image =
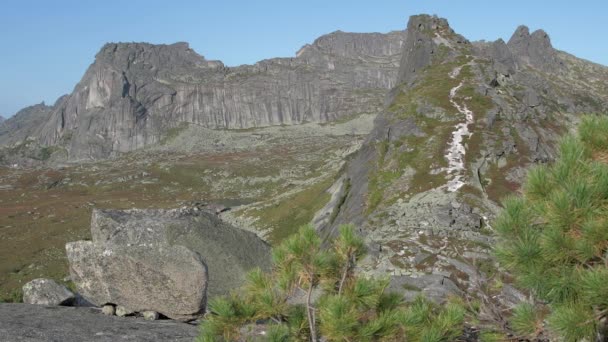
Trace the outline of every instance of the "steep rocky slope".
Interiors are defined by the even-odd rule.
[[[50,112],[35,116],[42,118],[22,127],[12,119],[7,122],[12,133],[0,133],[0,143],[15,143],[27,136],[36,138],[42,146],[61,146],[66,148],[70,159],[102,158],[137,149],[160,141],[169,131],[184,122],[216,129],[240,129],[265,126],[298,124],[306,122],[326,122],[364,113],[375,113],[381,108],[384,92],[394,86],[400,58],[403,33],[398,31],[385,34],[364,34],[337,32],[323,36],[299,50],[295,58],[276,58],[234,68],[224,66],[221,62],[207,60],[189,48],[188,44],[154,45],[143,43],[130,43],[106,44],[96,56],[95,60],[71,94],[60,99]]]
[[[395,283],[433,295],[469,290],[483,277],[496,269],[487,252],[492,242],[490,222],[499,207],[500,198],[518,190],[526,170],[533,164],[552,160],[556,140],[571,128],[581,113],[608,113],[608,68],[579,59],[553,48],[547,34],[540,30],[530,34],[526,27],[520,26],[509,41],[481,42],[472,43],[452,30],[445,19],[423,15],[412,17],[408,24],[397,86],[389,93],[385,110],[376,118],[374,127],[356,158],[349,163],[345,176],[340,182],[342,200],[337,202],[333,222],[321,228],[325,234],[332,235],[339,223],[355,222],[375,251],[362,267],[370,272],[395,275]]]

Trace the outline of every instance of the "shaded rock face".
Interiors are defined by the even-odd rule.
[[[374,127],[357,155],[348,162],[343,182],[351,185],[338,209],[335,221],[320,228],[323,236],[334,235],[340,223],[355,223],[370,247],[370,255],[361,266],[364,272],[399,277],[420,292],[431,292],[436,300],[450,293],[476,293],[485,276],[476,265],[482,264],[495,269],[489,250],[493,242],[489,227],[503,197],[515,191],[520,187],[528,168],[535,164],[550,162],[555,155],[556,143],[577,121],[578,115],[584,113],[608,114],[608,96],[603,90],[608,84],[608,68],[584,61],[554,49],[545,31],[530,32],[524,27],[518,28],[509,42],[470,42],[452,31],[445,19],[424,15],[411,17],[406,31],[403,56],[396,87],[387,94],[384,110],[375,118]],[[452,191],[447,185],[454,175],[450,168],[450,148],[457,143],[461,156],[463,186]],[[467,127],[466,141],[456,140],[458,127]],[[472,120],[463,114],[468,110]],[[444,278],[451,285],[445,287]]]
[[[270,270],[271,264],[270,246],[253,233],[229,225],[212,213],[195,209],[181,209],[165,210],[159,209],[101,210],[95,209],[92,214],[91,227],[93,242],[102,246],[115,246],[160,245],[183,246],[200,255],[208,268],[208,293],[210,298],[220,295],[224,295],[243,284],[245,274],[252,269],[258,267],[266,271]]]
[[[1,304],[0,309],[0,341],[12,341],[42,342],[51,341],[74,342],[90,341],[95,342],[106,342],[126,340],[131,341],[153,342],[160,341],[191,342],[200,333],[197,326],[168,320],[160,321],[147,321],[141,318],[132,318],[126,319],[114,316],[103,315],[99,310],[94,308],[52,307],[23,304]]]
[[[23,302],[27,304],[48,305],[54,306],[61,305],[72,305],[76,300],[76,296],[66,287],[57,283],[53,280],[49,279],[35,279],[23,285]]]
[[[80,293],[88,300],[99,306],[109,303],[119,304],[133,311],[140,312],[151,310],[160,312],[170,318],[180,320],[192,320],[203,314],[206,306],[207,269],[200,255],[182,246],[159,246],[147,245],[125,246],[98,246],[89,241],[67,243],[66,250],[70,266],[70,274]]]
[[[185,122],[211,128],[232,129],[311,122],[325,122],[352,115],[378,112],[384,92],[394,86],[400,58],[403,32],[393,32],[386,34],[361,34],[337,32],[318,38],[314,43],[303,47],[294,58],[277,58],[239,67],[227,67],[218,61],[210,61],[194,52],[185,42],[168,45],[154,45],[142,43],[105,44],[72,93],[61,99],[51,112],[44,116],[44,122],[31,124],[27,131],[3,140],[13,142],[26,135],[36,136],[43,145],[61,145],[67,147],[70,159],[99,158],[133,150],[159,141],[169,130]]]

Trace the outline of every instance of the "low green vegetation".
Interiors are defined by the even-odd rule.
[[[519,334],[531,339],[549,336],[551,340],[576,341],[603,341],[607,339],[608,299],[608,176],[608,119],[604,117],[590,116],[583,118],[577,135],[566,136],[560,144],[558,160],[552,166],[540,166],[530,171],[521,196],[508,198],[504,202],[504,210],[493,225],[501,238],[495,253],[502,265],[514,275],[518,284],[531,292],[538,301],[522,304],[515,309],[511,321],[512,328]]]
[[[232,341],[236,340],[293,341],[454,341],[463,335],[466,310],[461,303],[453,300],[440,307],[420,297],[410,304],[403,303],[401,294],[385,292],[389,281],[363,277],[355,272],[356,263],[365,255],[365,248],[362,240],[356,234],[352,226],[340,226],[340,234],[328,248],[322,248],[322,241],[312,227],[304,226],[295,234],[276,247],[273,252],[274,268],[269,274],[256,270],[251,272],[243,288],[229,297],[215,299],[210,304],[210,310],[201,325],[201,334],[196,341]],[[256,327],[266,330],[266,334],[253,334],[248,331],[258,331]]]
[[[333,182],[333,177],[328,177],[327,179],[320,181],[288,198],[283,199],[266,207],[252,210],[246,214],[257,218],[259,223],[264,227],[273,228],[269,238],[273,242],[280,242],[297,231],[297,227],[307,224],[311,222],[316,212],[323,208],[331,198],[330,194],[326,192]]]
[[[13,289],[13,290],[5,294],[0,294],[0,303],[19,303],[23,302],[23,294],[21,289]]]

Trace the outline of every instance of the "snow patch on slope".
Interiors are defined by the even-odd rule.
[[[465,175],[465,164],[464,159],[466,151],[463,141],[465,136],[470,138],[472,134],[467,127],[473,122],[474,118],[473,112],[467,108],[466,104],[459,105],[454,99],[459,89],[463,86],[462,80],[458,85],[450,90],[449,99],[451,103],[465,118],[465,122],[455,125],[455,129],[452,133],[452,139],[448,147],[446,157],[448,164],[447,171],[449,180],[447,184],[447,188],[448,192],[454,192],[461,188],[465,183],[464,179]],[[460,73],[462,67],[456,67],[449,75],[450,78],[456,78]]]

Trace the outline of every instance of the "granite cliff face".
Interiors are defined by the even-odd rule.
[[[320,228],[325,235],[333,235],[338,224],[354,222],[374,251],[362,267],[368,272],[394,275],[394,283],[420,289],[432,297],[460,291],[475,293],[480,279],[484,279],[483,269],[494,269],[488,250],[492,243],[491,220],[499,208],[500,199],[518,190],[528,168],[539,163],[550,162],[555,154],[555,142],[573,127],[581,113],[608,114],[608,68],[579,59],[553,48],[547,34],[541,30],[532,33],[524,26],[518,27],[509,42],[470,42],[452,30],[445,19],[422,15],[412,17],[408,24],[397,85],[388,94],[385,108],[377,117],[372,131],[356,157],[348,164],[344,177],[340,179],[342,199],[334,209],[335,221]]]
[[[401,50],[403,32],[362,34],[338,32],[318,38],[313,44],[304,46],[294,58],[277,58],[239,67],[227,67],[218,61],[209,61],[189,48],[188,44],[156,45],[141,43],[106,44],[96,56],[95,60],[71,94],[60,99],[56,105],[37,116],[41,121],[34,121],[26,127],[21,127],[10,120],[4,125],[10,133],[0,133],[0,143],[15,143],[28,136],[37,138],[42,146],[61,145],[67,149],[70,159],[101,158],[137,149],[159,141],[172,128],[178,127],[182,123],[190,123],[213,129],[239,129],[265,126],[298,124],[306,122],[326,122],[363,113],[375,113],[380,109],[385,91],[395,85]]]

